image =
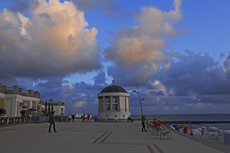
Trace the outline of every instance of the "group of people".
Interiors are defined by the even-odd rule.
[[[49,115],[49,121],[50,125],[49,128],[49,132],[51,132],[51,128],[53,124],[53,128],[54,132],[58,132],[57,131],[55,127],[55,124],[54,111]],[[147,132],[147,131],[145,127],[145,122],[146,118],[145,115],[142,115],[142,119],[141,117],[142,123],[142,132],[145,132],[143,131]],[[70,114],[69,114],[68,118],[70,122],[71,118],[72,118],[73,123],[74,121],[75,116]],[[83,123],[84,121],[85,123],[86,118],[85,117],[86,114],[82,114],[84,115],[81,115],[81,119]],[[90,122],[90,114],[87,114],[87,119],[86,123],[87,122],[91,123]],[[129,116],[128,120],[129,120],[133,121]]]
[[[75,118],[74,114],[70,115],[72,114],[69,114],[68,117],[69,122],[72,118],[72,122],[74,122],[74,118]]]
[[[53,124],[53,131],[56,132],[57,132],[55,125],[55,119],[54,112],[53,110],[49,116],[49,120],[50,126],[49,127],[49,131],[51,134],[51,128]],[[72,122],[74,122],[75,116],[72,114],[73,115],[69,114],[68,117],[69,122],[72,118]],[[81,115],[81,120],[85,122],[86,118],[85,116],[86,114],[82,114],[84,115]],[[90,114],[87,114],[87,121],[88,122],[90,123]]]
[[[84,116],[87,114],[83,114],[82,116],[81,114],[81,118],[82,122],[85,122],[85,121],[88,122],[90,123],[90,114],[87,115],[87,121],[86,121],[86,117]]]

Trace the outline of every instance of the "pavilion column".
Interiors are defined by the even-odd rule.
[[[121,112],[120,103],[120,96],[118,96],[118,112]]]
[[[110,96],[110,112],[112,112],[112,96]]]
[[[99,104],[98,108],[98,112],[100,112],[101,109],[100,106],[101,108],[100,97],[98,97],[98,106]]]
[[[125,112],[127,112],[127,104],[126,95],[125,98]]]
[[[103,112],[105,112],[105,97],[103,95]]]
[[[129,111],[127,112],[130,112],[130,105],[129,96],[128,99],[128,109]]]

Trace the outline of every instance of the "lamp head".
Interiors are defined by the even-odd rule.
[[[133,92],[136,92],[136,90],[133,90]]]

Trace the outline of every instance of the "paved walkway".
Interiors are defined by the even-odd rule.
[[[172,132],[170,134],[169,141],[166,137],[161,140],[151,133],[151,131],[145,132],[141,132],[141,125],[139,120],[133,123],[112,123],[98,122],[84,123],[79,120],[75,120],[75,122],[65,123],[56,123],[58,133],[48,133],[48,129],[49,123],[35,124],[24,124],[0,128],[0,153],[39,153],[43,152],[54,153],[93,153],[142,153],[219,153],[223,152],[213,148]]]

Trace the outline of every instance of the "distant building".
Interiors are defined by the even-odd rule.
[[[20,111],[25,110],[31,109],[40,110],[45,110],[45,102],[41,101],[40,98],[40,92],[31,90],[23,90],[23,88],[19,88],[18,86],[8,87],[4,85],[2,87],[2,83],[0,83],[0,108],[2,108],[6,109],[7,114],[3,117],[21,117],[21,115]],[[52,103],[53,105],[53,111],[55,111],[55,115],[60,115],[61,113],[64,114],[65,112],[65,104],[64,102],[60,102],[54,103],[54,102],[51,97],[50,102],[52,107]],[[48,107],[47,105],[47,109],[48,111]]]
[[[126,120],[129,116],[130,118],[130,112],[129,99],[130,95],[126,90],[119,86],[113,85],[105,88],[99,93],[98,94],[98,114],[97,119],[100,121],[113,121]]]
[[[6,113],[5,117],[20,117],[21,115],[19,111],[31,109],[29,108],[37,109],[38,106],[40,101],[40,92],[31,90],[26,90],[26,91],[21,88],[17,87],[19,86],[14,86],[10,88],[4,85],[5,86],[1,86],[2,84],[0,83],[0,107],[5,107],[7,114]]]
[[[48,113],[48,103],[50,103],[50,110],[52,110],[52,105],[53,107],[53,111],[55,112],[54,115],[58,115],[63,114],[64,116],[65,112],[65,104],[64,102],[60,102],[54,103],[53,99],[51,98],[49,102],[48,101],[47,106],[46,110],[47,108],[46,112]],[[39,105],[40,109],[41,110],[45,111],[45,103],[44,101],[40,101]],[[43,115],[44,115],[44,113],[43,112]]]

